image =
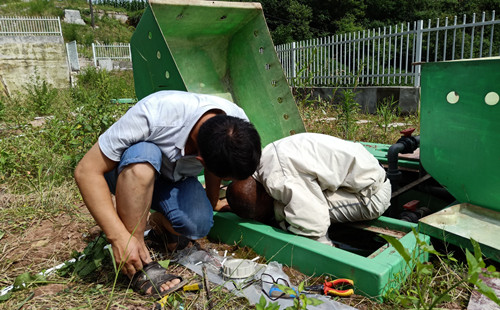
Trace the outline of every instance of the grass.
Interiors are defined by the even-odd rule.
[[[80,74],[77,85],[71,89],[57,89],[35,78],[24,91],[11,97],[0,97],[0,219],[0,287],[11,285],[19,275],[34,275],[78,255],[96,237],[88,232],[94,230],[95,223],[83,204],[72,177],[74,167],[100,134],[128,109],[128,105],[111,104],[110,99],[123,97],[134,98],[132,72],[105,72],[89,68]],[[28,283],[28,288],[14,291],[8,300],[0,303],[0,309],[66,309],[105,309],[108,303],[112,309],[151,309],[154,301],[131,292],[124,276],[119,275],[115,284],[115,272],[107,257],[92,274],[83,278],[78,277],[75,273],[55,274]],[[308,131],[343,137],[347,134],[355,141],[366,141],[392,144],[399,138],[401,129],[415,127],[419,131],[418,115],[399,115],[396,110],[391,116],[380,102],[381,109],[376,115],[368,115],[357,111],[341,110],[343,105],[331,105],[328,101],[306,100],[297,96],[299,110]],[[428,290],[438,292],[448,289],[466,277],[468,269],[464,259],[454,259],[454,255],[460,257],[460,251],[444,249],[445,257],[433,257],[428,274],[414,274],[403,288],[390,294],[383,304],[358,295],[340,301],[360,309],[396,309],[410,307],[416,288],[426,276]],[[186,309],[207,308],[208,301],[204,292],[171,294],[169,304],[173,308],[182,306]],[[214,286],[212,304],[221,309],[240,309],[250,308],[247,301]],[[472,287],[466,282],[449,291],[450,298],[438,303],[437,307],[453,309],[466,307]],[[216,243],[204,240],[205,246],[232,253],[241,258],[252,258],[256,256],[250,249]],[[181,266],[172,264],[170,271],[199,282],[200,277]],[[308,278],[296,271],[286,268],[293,284],[297,285]],[[348,126],[339,125],[344,120],[342,114],[351,113]],[[423,294],[421,300],[428,305],[432,302],[431,295]],[[38,124],[32,123],[35,117],[44,117]],[[390,101],[386,103],[386,109],[392,109]]]
[[[299,111],[308,132],[313,132],[331,135],[342,138],[360,142],[368,142],[388,144],[394,144],[401,136],[400,130],[411,128],[415,128],[414,135],[418,135],[420,131],[419,116],[415,114],[404,115],[397,112],[393,112],[392,117],[388,118],[385,113],[379,112],[376,114],[365,114],[355,111],[352,119],[346,120],[345,115],[349,113],[342,110],[343,106],[339,105],[332,105],[329,101],[325,100],[310,102],[305,102],[298,100]],[[351,123],[346,126],[347,122]],[[383,111],[383,108],[378,109]]]

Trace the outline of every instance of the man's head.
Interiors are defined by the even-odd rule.
[[[238,180],[242,180],[248,177],[255,171],[261,156],[261,146],[260,137],[254,126],[249,122],[242,119],[223,114],[212,117],[205,121],[200,127],[197,138],[198,149],[203,160],[206,168],[220,178],[230,178]]]
[[[252,176],[246,179],[239,181],[233,181],[228,187],[226,193],[226,199],[233,212],[239,216],[246,219],[253,219],[265,223],[270,223],[274,216],[274,200],[265,190],[262,184],[256,181]]]

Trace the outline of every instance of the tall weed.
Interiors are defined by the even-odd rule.
[[[394,99],[393,95],[389,98],[384,98],[381,103],[377,107],[377,114],[379,117],[377,121],[379,128],[383,129],[384,137],[387,137],[388,130],[391,123],[395,121],[400,113],[399,112],[398,101]]]
[[[354,89],[345,89],[343,92],[343,98],[340,102],[337,107],[338,111],[338,118],[337,123],[342,130],[342,138],[348,140],[352,140],[356,135],[358,128],[357,122],[358,118],[357,118],[360,111],[360,107],[355,99],[356,93]]]
[[[35,75],[31,77],[28,85],[24,87],[26,93],[27,99],[33,106],[33,111],[38,115],[46,115],[50,113],[52,109],[53,105],[57,98],[58,94],[58,90],[46,81],[41,79],[35,70]]]

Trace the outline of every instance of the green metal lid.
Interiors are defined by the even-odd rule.
[[[469,60],[429,63],[422,65],[421,88],[421,127],[420,156],[423,167],[458,200],[500,212],[500,104],[499,100],[500,90],[500,57]]]

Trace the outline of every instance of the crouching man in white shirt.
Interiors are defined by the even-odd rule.
[[[226,197],[231,210],[242,218],[254,219],[268,224],[273,217],[282,229],[332,245],[328,235],[329,224],[375,219],[384,213],[390,205],[391,191],[390,181],[386,179],[386,172],[375,157],[360,144],[321,134],[303,133],[284,138],[269,144],[263,149],[260,163],[254,175],[245,180],[232,182],[228,187]]]

